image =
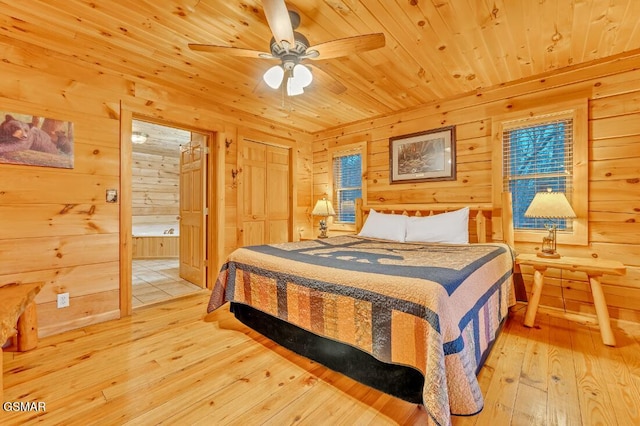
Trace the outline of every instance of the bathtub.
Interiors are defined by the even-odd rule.
[[[175,258],[179,256],[179,223],[170,223],[168,224],[135,224],[132,228],[132,255],[133,259],[168,258]]]
[[[132,229],[132,233],[133,237],[148,237],[179,236],[179,223],[172,223],[170,224],[137,224],[133,225]]]

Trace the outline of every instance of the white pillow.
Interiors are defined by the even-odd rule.
[[[468,228],[469,208],[466,207],[459,210],[430,216],[418,217],[409,217],[407,223],[407,227],[406,242],[435,242],[457,244],[468,244]]]
[[[401,242],[405,242],[406,232],[407,216],[395,214],[385,214],[377,213],[375,210],[371,209],[369,214],[363,227],[358,235],[360,236],[374,238],[396,241]]]

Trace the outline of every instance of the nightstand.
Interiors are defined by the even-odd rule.
[[[534,267],[534,280],[532,294],[525,315],[524,326],[533,327],[544,281],[544,274],[548,268],[555,268],[564,270],[585,272],[588,277],[603,342],[606,345],[615,346],[615,339],[611,328],[608,310],[599,277],[606,274],[615,275],[625,275],[626,267],[620,261],[607,260],[592,258],[570,257],[563,257],[556,259],[539,257],[534,254],[519,254],[515,261],[520,265],[528,265]]]

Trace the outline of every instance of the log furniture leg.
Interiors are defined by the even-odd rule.
[[[26,307],[24,311],[17,320],[17,350],[21,352],[30,350],[35,348],[38,342],[37,319],[36,303],[32,300]]]
[[[547,268],[543,266],[536,266],[534,272],[534,281],[531,299],[528,304],[525,316],[524,325],[528,327],[533,327],[541,295],[544,282],[544,275]]]
[[[616,344],[615,338],[612,330],[608,310],[600,281],[601,275],[592,274],[588,274],[592,294],[601,334],[602,340],[605,345],[611,346],[615,346]]]
[[[15,348],[19,351],[26,351],[35,348],[38,342],[36,305],[34,299],[44,284],[43,282],[21,284],[13,283],[0,285],[0,345],[3,345],[11,337],[15,343]],[[0,401],[4,402],[3,391],[3,351],[0,347]]]

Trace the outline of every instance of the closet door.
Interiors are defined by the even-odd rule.
[[[267,214],[266,205],[266,180],[267,174],[266,167],[267,145],[245,140],[242,149],[242,172],[240,173],[241,181],[241,191],[239,191],[242,212],[240,226],[241,238],[240,245],[243,246],[261,244],[265,244]]]
[[[267,201],[266,205],[267,213],[267,233],[264,240],[268,243],[276,243],[289,241],[289,228],[290,212],[289,207],[290,201],[289,199],[290,195],[289,191],[290,185],[289,178],[290,174],[289,153],[289,149],[272,146],[267,146],[267,174],[266,185]]]
[[[239,195],[239,205],[241,213],[238,224],[240,232],[239,245],[243,246],[273,243],[289,241],[290,217],[290,184],[289,180],[290,172],[290,149],[279,147],[253,141],[243,140],[242,152]]]

